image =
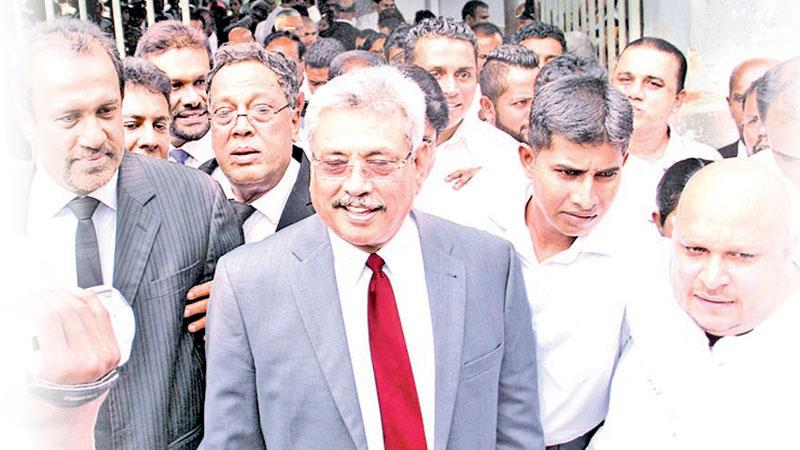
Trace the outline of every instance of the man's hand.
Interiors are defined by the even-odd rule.
[[[448,182],[453,182],[453,189],[458,190],[467,184],[482,167],[474,167],[476,168],[460,169],[455,171],[448,175],[444,180]]]
[[[188,330],[193,333],[206,328],[206,313],[208,309],[208,303],[212,288],[213,280],[193,287],[188,291],[186,297],[187,301],[191,302],[186,307],[184,311],[184,317],[186,318],[203,314],[200,318],[189,324]]]
[[[81,289],[53,290],[36,293],[29,303],[34,319],[35,341],[38,346],[41,360],[41,368],[31,375],[53,383],[69,385],[94,382],[116,368],[120,360],[120,353],[108,313],[95,293]]]

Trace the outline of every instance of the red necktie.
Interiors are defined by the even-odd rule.
[[[368,298],[368,321],[371,356],[381,414],[384,442],[386,450],[408,449],[427,449],[422,418],[415,383],[392,287],[390,281],[382,269],[384,262],[380,256],[372,252],[367,261],[367,265],[373,272],[369,285]]]

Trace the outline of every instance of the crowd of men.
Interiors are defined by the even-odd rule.
[[[330,448],[411,449],[715,449],[792,448],[800,393],[800,362],[790,354],[800,339],[800,273],[796,254],[800,174],[800,60],[748,59],[732,70],[728,102],[740,139],[718,150],[680,135],[669,123],[686,99],[687,60],[676,46],[655,36],[629,42],[610,74],[597,60],[591,41],[536,21],[530,6],[519,9],[517,29],[504,35],[481,0],[466,2],[461,21],[422,13],[409,25],[390,0],[375,0],[375,11],[356,18],[354,0],[255,2],[240,10],[218,1],[194,11],[191,25],[167,19],[142,28],[131,57],[121,59],[111,38],[97,24],[68,17],[34,26],[21,47],[21,83],[14,111],[34,155],[27,171],[11,249],[25,317],[34,317],[15,350],[25,362],[26,407],[17,420],[32,427],[27,444],[35,448],[104,449]]]

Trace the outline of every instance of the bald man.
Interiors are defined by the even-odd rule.
[[[646,283],[649,293],[627,308],[630,339],[617,367],[612,384],[609,412],[604,427],[596,434],[589,449],[726,449],[789,448],[796,439],[795,427],[800,418],[797,407],[800,402],[800,360],[795,357],[800,338],[800,294],[800,273],[791,260],[794,237],[791,227],[789,195],[784,183],[769,169],[753,161],[737,158],[709,164],[690,179],[681,197],[675,214],[670,275],[670,284]]]
[[[731,74],[729,82],[729,96],[726,98],[731,116],[737,128],[739,135],[737,140],[725,146],[718,149],[719,153],[725,158],[740,157],[747,157],[748,153],[745,148],[743,135],[744,119],[744,112],[743,112],[745,97],[745,93],[750,85],[764,74],[768,70],[779,62],[773,59],[759,58],[753,58],[742,62],[735,67]]]

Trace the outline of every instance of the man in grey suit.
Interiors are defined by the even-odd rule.
[[[425,102],[419,87],[390,66],[358,70],[334,79],[319,89],[306,114],[312,158],[310,196],[318,213],[260,242],[237,249],[221,259],[216,272],[209,314],[207,357],[206,430],[203,448],[409,448],[544,448],[538,409],[535,348],[530,315],[518,261],[508,242],[425,214],[411,212],[414,197],[422,184],[431,153],[422,139],[425,121]]]
[[[117,380],[100,410],[94,427],[96,449],[196,448],[203,434],[202,422],[205,360],[203,342],[185,330],[183,311],[187,289],[212,277],[218,257],[242,243],[241,230],[221,190],[209,177],[193,169],[124,152],[121,107],[123,84],[120,61],[115,46],[94,24],[72,20],[61,20],[35,28],[24,50],[27,60],[21,103],[21,123],[32,148],[37,167],[30,183],[26,233],[41,254],[42,282],[58,288],[64,303],[60,308],[83,310],[78,297],[92,297],[89,287],[114,285],[133,312],[136,327],[129,361],[116,369]],[[68,382],[63,379],[43,380],[65,385],[92,383],[92,378]],[[64,297],[65,287],[81,294],[72,298]]]

